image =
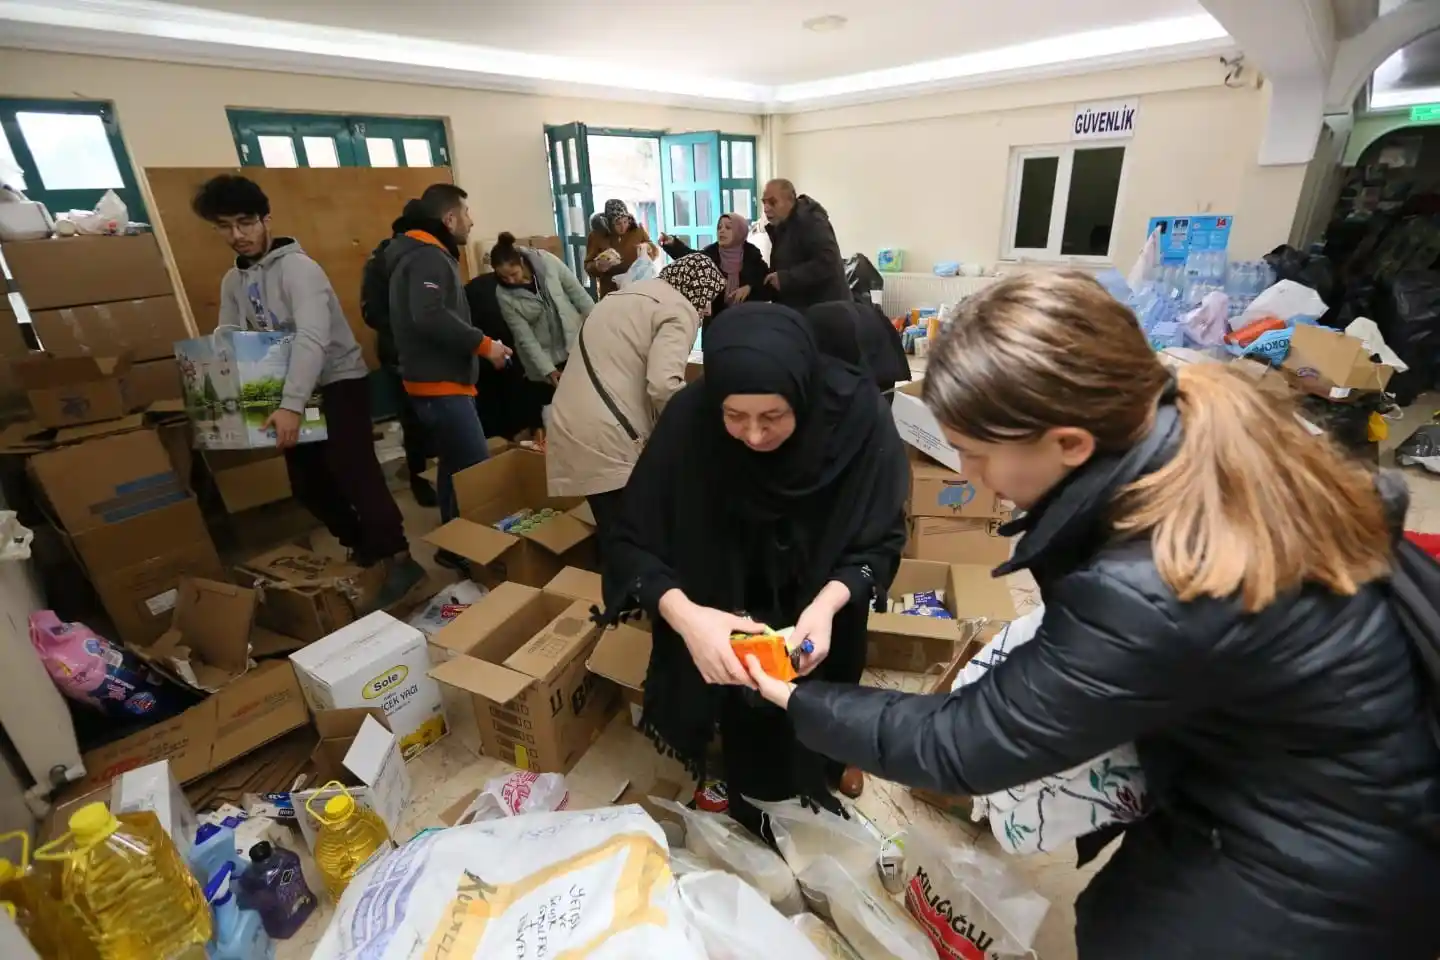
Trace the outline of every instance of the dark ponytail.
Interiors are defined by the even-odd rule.
[[[511,263],[524,263],[524,257],[517,246],[515,236],[509,232],[501,232],[489,255],[492,268]]]

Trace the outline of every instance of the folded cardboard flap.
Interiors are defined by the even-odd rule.
[[[638,691],[643,689],[652,649],[653,635],[630,625],[622,624],[603,632],[587,660],[587,669],[628,689]]]
[[[471,656],[459,656],[430,669],[430,676],[437,681],[457,687],[496,703],[508,703],[523,693],[535,682],[535,678],[518,671]]]
[[[502,582],[470,606],[431,638],[432,644],[456,654],[487,659],[499,663],[522,646],[569,605],[570,599],[521,584]]]
[[[518,537],[498,530],[489,525],[458,517],[425,535],[425,541],[438,548],[452,552],[481,565],[489,565],[497,560],[520,542]]]
[[[319,739],[312,757],[317,771],[317,782],[324,783],[335,779],[347,785],[359,785],[353,774],[345,765],[345,757],[366,718],[372,718],[386,729],[391,729],[382,708],[344,708],[321,710],[314,713],[313,720]]]
[[[542,682],[551,680],[568,665],[600,628],[590,620],[589,608],[584,602],[572,602],[568,608],[538,632],[518,650],[505,659],[504,665]]]
[[[104,525],[119,523],[188,499],[190,494],[155,430],[132,429],[109,436],[104,436],[34,455],[27,465],[62,526],[73,536]]]
[[[923,388],[923,381],[918,380],[898,387],[893,394],[892,413],[899,434],[905,442],[957,472],[963,471],[960,455],[946,438],[939,422],[920,399]]]
[[[1298,323],[1292,333],[1289,351],[1282,366],[1303,381],[1319,381],[1317,386],[1342,391],[1356,390],[1376,392],[1385,388],[1394,372],[1393,368],[1372,362],[1363,341],[1331,329]]]
[[[573,567],[565,567],[543,587],[545,592],[597,604],[604,604],[602,575],[594,572]]]
[[[237,578],[245,585],[259,588],[259,606],[256,619],[260,624],[281,634],[307,641],[317,640],[354,621],[357,609],[369,609],[386,576],[384,565],[363,568],[319,554],[295,544],[284,544],[245,561],[236,567]]]
[[[151,646],[137,646],[137,652],[179,676],[186,684],[201,690],[213,692],[244,675],[250,664],[249,638],[254,616],[256,599],[254,589],[206,579],[186,577],[179,582],[171,627]]]
[[[869,643],[868,665],[872,667],[920,672],[930,669],[935,665],[967,660],[977,651],[979,642],[989,638],[1016,615],[1006,582],[992,577],[989,567],[904,559],[901,563],[888,595],[895,599],[918,592],[944,590],[944,606],[955,619],[936,618],[885,612],[870,612],[868,625]]]
[[[292,495],[285,458],[280,452],[273,450],[206,450],[200,453],[227,512],[232,514],[288,498]]]
[[[45,352],[38,352],[12,362],[12,370],[21,387],[27,390],[41,390],[109,379],[122,376],[128,371],[131,361],[129,354],[108,357],[86,356],[58,357]]]

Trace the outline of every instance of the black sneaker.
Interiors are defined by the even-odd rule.
[[[376,605],[377,609],[385,609],[401,601],[420,583],[424,580],[426,575],[422,566],[406,553],[391,559],[386,578],[377,596]]]
[[[434,486],[422,477],[412,476],[409,481],[412,495],[418,505],[427,508],[434,508],[438,506],[438,497]]]

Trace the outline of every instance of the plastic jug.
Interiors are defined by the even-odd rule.
[[[314,910],[317,901],[303,877],[299,857],[293,852],[261,840],[249,850],[250,865],[238,878],[238,901],[241,909],[257,911],[267,934],[274,939],[284,940],[294,935]]]
[[[70,832],[36,852],[38,860],[63,863],[59,892],[62,903],[74,911],[80,927],[95,947],[101,960],[166,960],[199,954],[212,935],[212,918],[200,887],[154,813],[146,810],[114,816],[103,803],[91,803],[76,811],[69,820]]]
[[[72,916],[68,918],[60,903],[52,898],[46,888],[45,879],[34,870],[29,861],[29,837],[24,831],[0,834],[0,843],[18,840],[20,847],[20,862],[16,863],[0,856],[0,900],[11,904],[14,920],[38,953],[47,958],[61,958],[65,960],[93,960],[98,956],[93,945],[82,936]],[[0,956],[9,956],[1,951]]]
[[[239,870],[239,860],[235,845],[234,830],[230,827],[205,824],[198,829],[195,843],[187,858],[190,866],[200,884],[204,885],[217,875],[223,866],[228,863]]]
[[[274,943],[263,928],[260,915],[252,910],[241,908],[231,888],[235,867],[233,863],[226,862],[206,886],[204,893],[214,915],[214,938],[206,948],[210,960],[271,960],[275,953]]]
[[[0,900],[0,956],[10,960],[41,960],[39,955],[32,946],[17,918],[17,910],[14,904],[8,901]]]
[[[320,824],[314,848],[314,858],[332,898],[338,902],[349,882],[364,864],[377,852],[388,846],[390,842],[388,831],[382,819],[373,811],[358,805],[351,794],[336,780],[324,786],[321,792],[327,792],[333,787],[341,792],[325,801],[323,812],[316,811],[313,805],[315,797],[309,798],[304,805]]]

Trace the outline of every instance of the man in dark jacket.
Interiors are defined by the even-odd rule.
[[[794,185],[789,180],[778,179],[767,182],[761,200],[768,222],[766,228],[772,243],[770,262],[771,273],[765,278],[765,284],[774,291],[773,301],[803,312],[809,307],[822,302],[848,300],[851,296],[846,283],[843,259],[826,210],[816,200],[804,195],[797,195]]]
[[[489,337],[472,323],[459,267],[459,246],[467,241],[472,225],[464,190],[444,182],[427,188],[419,199],[407,204],[401,217],[392,224],[395,236],[384,252],[390,277],[390,319],[404,389],[434,444],[438,458],[437,491],[442,522],[448,522],[459,514],[453,486],[454,474],[486,459],[489,450],[475,404],[479,358],[483,357],[497,369],[503,367],[512,353],[505,345]],[[463,561],[443,550],[435,558],[443,565],[464,569]]]

